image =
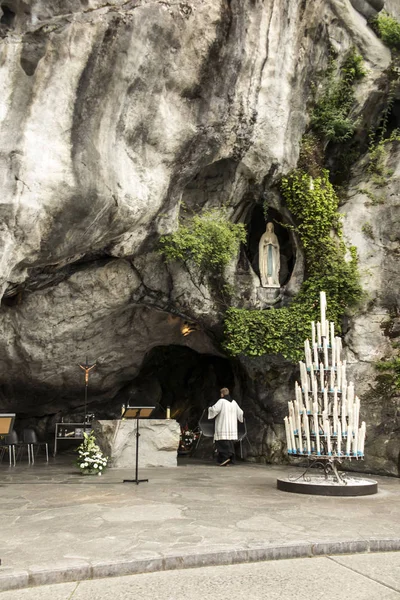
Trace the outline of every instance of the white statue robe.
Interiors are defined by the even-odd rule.
[[[271,231],[266,231],[262,236],[259,243],[259,265],[261,284],[263,287],[272,286],[279,287],[280,255],[280,249],[277,236]]]
[[[237,421],[243,422],[243,412],[235,400],[229,401],[224,398],[220,398],[213,406],[208,408],[208,419],[216,418],[215,424],[214,441],[221,440],[237,440],[238,438]]]

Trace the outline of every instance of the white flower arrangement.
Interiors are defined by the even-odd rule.
[[[78,456],[76,463],[82,474],[96,474],[101,476],[108,463],[108,457],[104,456],[98,445],[96,443],[96,439],[92,430],[90,434],[84,433],[84,442],[77,448]]]

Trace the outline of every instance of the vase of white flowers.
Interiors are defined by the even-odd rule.
[[[77,448],[78,456],[76,463],[82,475],[97,475],[101,476],[107,465],[108,457],[104,456],[98,445],[96,443],[96,439],[92,430],[90,433],[84,433],[84,442]]]

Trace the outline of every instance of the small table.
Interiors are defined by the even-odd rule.
[[[63,440],[84,440],[83,432],[90,433],[91,428],[88,424],[80,423],[56,423],[55,430],[55,434],[54,449],[53,456],[56,456],[57,451],[57,447],[58,441]]]

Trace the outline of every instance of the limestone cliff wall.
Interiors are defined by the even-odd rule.
[[[342,0],[283,2],[276,0],[62,0],[7,1],[0,24],[0,179],[1,183],[0,284],[3,302],[0,314],[0,366],[2,405],[25,414],[53,418],[62,407],[76,408],[82,405],[78,364],[88,355],[99,363],[91,388],[97,399],[110,404],[120,389],[135,378],[148,351],[161,344],[185,345],[202,353],[221,354],[217,341],[222,313],[208,285],[194,281],[180,265],[165,266],[156,250],[159,235],[176,230],[182,199],[203,206],[226,203],[234,218],[245,219],[262,194],[272,193],[279,176],[297,165],[300,141],[307,125],[311,81],[326,68],[330,46],[342,53],[355,46],[365,59],[368,75],[358,89],[355,112],[367,120],[380,96],[380,80],[390,61],[390,54],[367,25],[366,15],[379,9],[374,2],[359,3]],[[346,235],[360,248],[362,267],[378,274],[364,281],[376,303],[355,319],[346,338],[350,354],[362,364],[362,380],[373,379],[372,362],[389,347],[380,327],[387,313],[387,285],[393,297],[398,289],[395,246],[391,236],[397,216],[392,202],[374,210],[367,208],[354,186],[345,209]],[[254,439],[263,438],[258,448],[277,448],[273,459],[281,460],[280,420],[290,382],[288,369],[285,381],[261,384],[250,393],[243,383],[243,400],[258,416],[254,423]],[[363,238],[362,227],[367,217],[383,230],[370,256],[371,244]],[[234,266],[230,277],[252,298],[258,277],[250,271],[239,283]],[[198,321],[202,328],[192,336],[182,337],[184,320]],[[395,472],[396,447],[383,468]],[[397,174],[390,185],[392,199],[398,192]],[[390,435],[394,435],[396,422],[391,416]],[[395,3],[387,3],[388,9],[396,11]]]

